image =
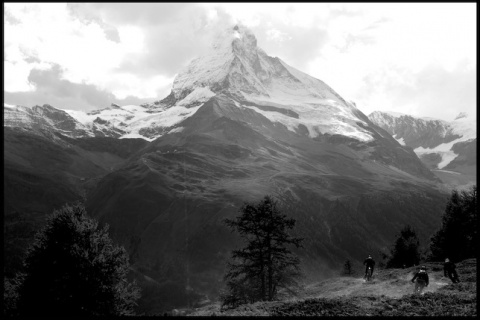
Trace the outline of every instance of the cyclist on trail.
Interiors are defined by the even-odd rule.
[[[415,285],[414,294],[421,294],[423,290],[429,283],[429,279],[428,275],[426,271],[426,267],[422,266],[420,269],[415,275],[411,281],[412,283],[415,282]]]
[[[370,254],[364,261],[364,265],[366,266],[365,273],[364,279],[365,278],[367,278],[367,274],[369,266],[371,268],[371,272],[370,276],[373,276],[373,274],[375,262],[371,256]]]
[[[444,268],[444,275],[445,277],[449,277],[452,281],[453,283],[457,283],[460,282],[458,275],[455,269],[456,269],[456,267],[454,263],[447,258],[445,259]]]

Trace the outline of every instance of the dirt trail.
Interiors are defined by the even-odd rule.
[[[319,282],[308,284],[293,297],[289,295],[281,297],[277,301],[263,302],[242,305],[234,309],[220,310],[220,302],[197,309],[189,315],[200,316],[220,315],[231,316],[384,316],[476,316],[477,299],[476,290],[476,259],[469,259],[457,264],[457,270],[462,281],[458,284],[452,284],[450,280],[443,275],[443,263],[425,263],[429,277],[430,283],[421,297],[413,295],[414,285],[411,281],[419,266],[403,269],[393,269],[375,270],[373,280],[368,282],[357,276],[343,276],[332,278]]]
[[[411,281],[415,273],[415,270],[406,270],[391,272],[381,270],[370,282],[366,282],[363,278],[345,277],[340,277],[326,280],[313,284],[307,286],[304,293],[298,298],[302,299],[306,297],[317,298],[330,298],[344,296],[384,296],[392,298],[399,298],[405,295],[413,293],[414,285]],[[429,272],[429,286],[424,289],[424,292],[434,292],[449,283],[447,278],[443,277],[440,271]]]

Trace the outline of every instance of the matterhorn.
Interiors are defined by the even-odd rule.
[[[21,107],[5,106],[6,166],[11,167],[5,185],[13,195],[6,198],[6,209],[25,210],[18,195],[26,192],[37,213],[47,213],[59,203],[50,202],[32,183],[27,190],[21,186],[27,173],[50,182],[49,170],[54,170],[55,181],[64,187],[55,189],[62,199],[84,198],[89,213],[104,223],[108,223],[113,237],[128,249],[134,273],[159,292],[185,292],[211,296],[218,293],[226,261],[239,241],[221,221],[237,215],[240,206],[246,201],[257,201],[266,195],[273,195],[281,203],[287,215],[297,220],[296,231],[307,240],[298,252],[307,279],[320,279],[338,272],[346,256],[359,260],[389,246],[400,228],[407,223],[424,235],[432,234],[439,225],[447,197],[441,190],[439,181],[410,148],[402,145],[386,131],[375,124],[352,103],[348,102],[325,83],[294,68],[279,58],[270,56],[260,48],[253,33],[241,24],[221,31],[207,52],[193,61],[175,77],[170,94],[164,99],[140,106],[113,106],[93,112],[67,111],[45,106],[24,112]],[[36,159],[31,159],[24,150],[28,144],[36,144]]]

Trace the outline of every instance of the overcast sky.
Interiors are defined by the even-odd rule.
[[[4,99],[6,103],[29,106],[47,103],[62,109],[90,110],[107,107],[113,102],[120,104],[137,104],[162,99],[169,93],[176,74],[209,46],[214,31],[241,22],[253,31],[261,48],[271,56],[277,56],[290,65],[325,82],[346,99],[355,102],[358,108],[366,114],[376,110],[387,110],[422,116],[451,120],[461,111],[476,115],[476,3],[446,4],[374,4],[256,3],[246,4],[138,3],[12,4],[4,4]]]

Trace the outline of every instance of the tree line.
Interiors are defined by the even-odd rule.
[[[133,315],[141,291],[135,281],[128,281],[129,262],[126,250],[112,241],[108,233],[108,226],[100,227],[96,220],[88,216],[83,204],[66,205],[48,217],[45,227],[38,232],[24,259],[24,271],[12,279],[4,279],[4,316],[92,316]],[[296,221],[282,212],[277,201],[272,196],[266,196],[257,203],[244,203],[239,210],[240,214],[233,219],[225,219],[224,223],[243,240],[244,247],[232,251],[231,259],[227,263],[227,271],[224,276],[225,288],[221,295],[222,307],[228,308],[257,301],[271,301],[276,299],[280,289],[290,290],[298,286],[298,281],[302,276],[299,258],[291,251],[292,247],[301,248],[303,239],[291,236],[289,232],[294,228]],[[473,257],[478,250],[477,200],[476,185],[468,190],[453,191],[447,203],[440,229],[431,237],[429,253],[427,259],[433,261],[442,260],[446,257],[458,261]],[[407,225],[400,232],[390,252],[387,263],[388,268],[408,267],[419,264],[422,258],[419,248],[420,244],[415,230]],[[351,273],[351,264],[348,260],[343,267]]]
[[[478,249],[478,229],[477,206],[477,187],[475,185],[466,190],[453,190],[447,202],[442,219],[441,227],[431,236],[429,246],[427,252],[422,253],[420,247],[420,242],[417,236],[415,229],[409,225],[404,226],[398,235],[392,248],[389,255],[385,255],[387,268],[397,268],[414,266],[419,264],[421,260],[432,261],[442,261],[447,258],[454,261],[461,261],[465,259],[475,257]]]

